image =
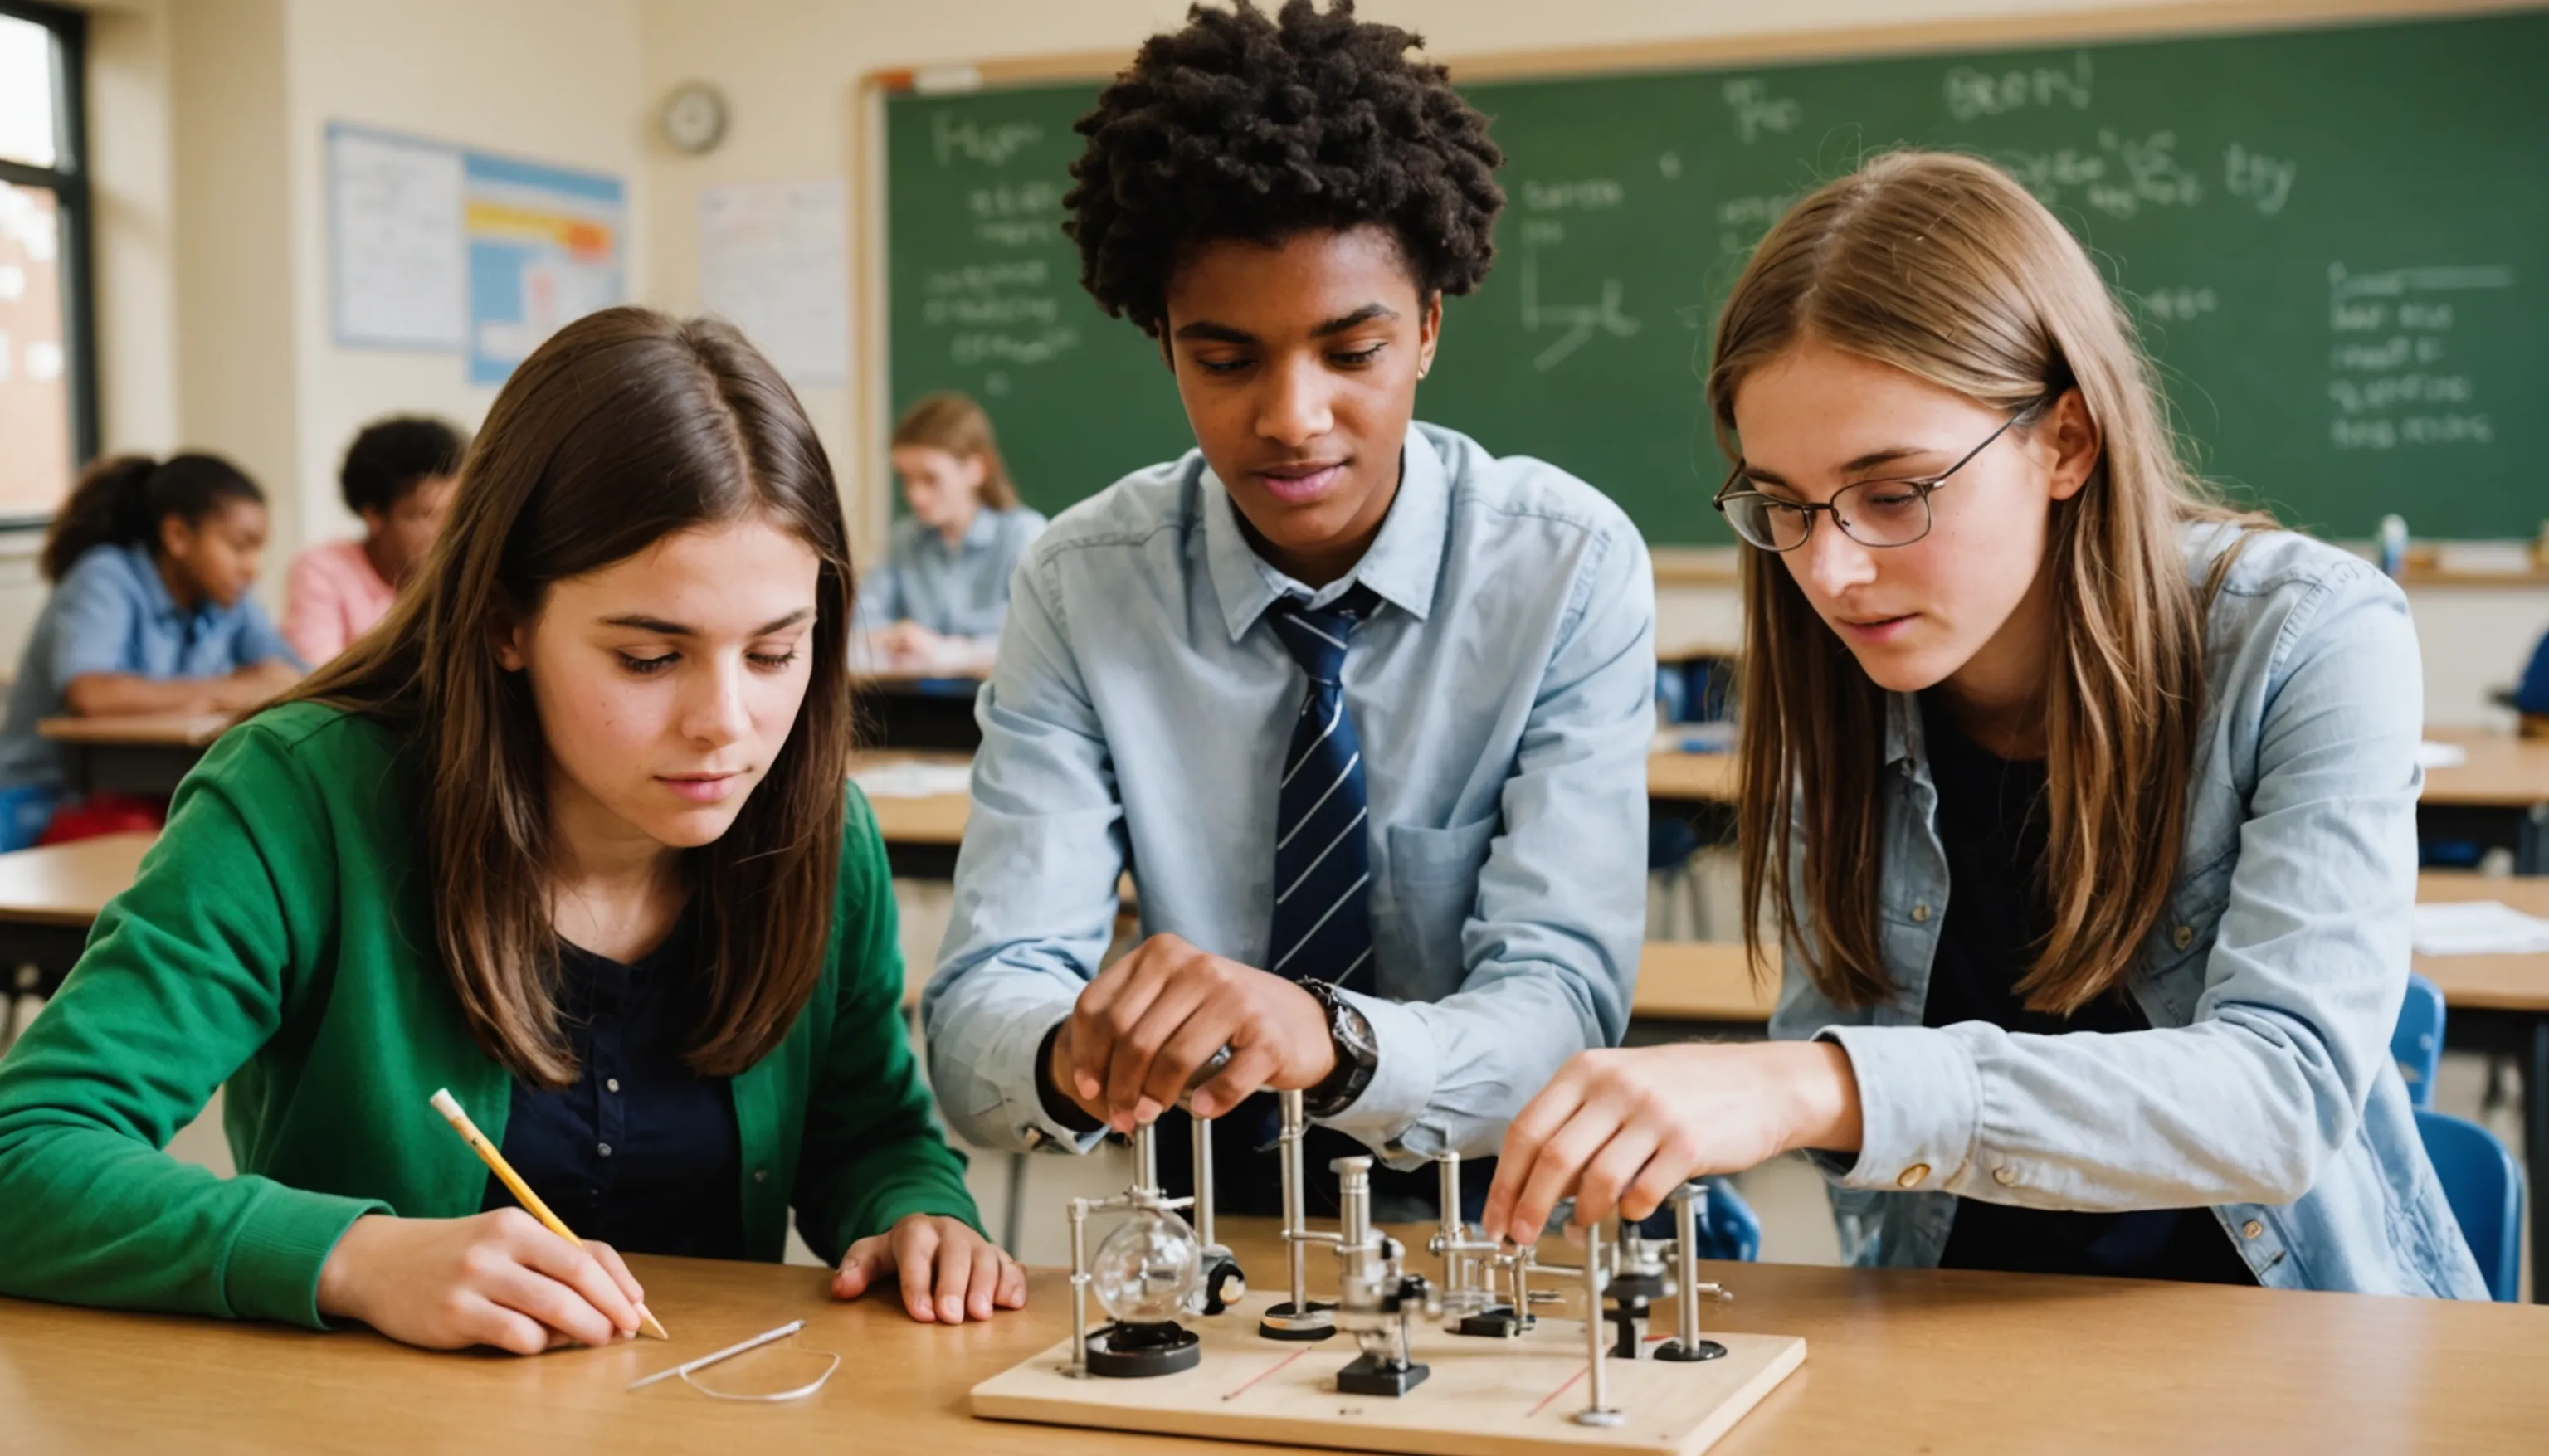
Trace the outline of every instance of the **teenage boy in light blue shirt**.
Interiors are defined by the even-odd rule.
[[[1560,470],[1411,419],[1440,339],[1442,295],[1470,291],[1489,266],[1500,155],[1438,68],[1408,58],[1416,38],[1339,7],[1194,12],[1183,31],[1154,39],[1079,129],[1091,138],[1067,205],[1091,294],[1159,340],[1199,448],[1122,481],[1058,518],[1021,564],[996,664],[978,710],[984,733],[950,929],[924,1008],[936,1089],[955,1128],[986,1145],[1081,1147],[1159,1116],[1220,1047],[1234,1053],[1192,1098],[1216,1124],[1224,1209],[1273,1209],[1264,1089],[1300,1089],[1315,1124],[1309,1158],[1375,1148],[1401,1173],[1375,1182],[1380,1208],[1431,1208],[1431,1153],[1491,1153],[1510,1115],[1571,1055],[1624,1032],[1644,918],[1647,748],[1652,727],[1653,587],[1644,542],[1615,504]],[[1143,941],[1100,974],[1124,868],[1138,881]],[[1168,1182],[1182,1187],[1185,1138],[1161,1138]]]

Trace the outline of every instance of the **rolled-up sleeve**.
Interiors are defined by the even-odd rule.
[[[1462,931],[1465,977],[1457,993],[1428,1004],[1347,993],[1373,1026],[1380,1055],[1373,1081],[1329,1125],[1384,1151],[1394,1165],[1408,1166],[1449,1148],[1472,1156],[1493,1152],[1512,1117],[1575,1052],[1617,1043],[1625,1033],[1644,925],[1648,811],[1647,761],[1653,725],[1653,592],[1647,553],[1634,532],[1622,528],[1589,550],[1500,797],[1501,827],[1479,874],[1474,912]]]
[[[1813,1032],[1847,1049],[1859,1091],[1865,1131],[1857,1156],[1823,1160],[1846,1188],[1935,1190],[2026,1207],[2101,1211],[2295,1201],[2357,1130],[2402,1001],[2409,961],[2421,710],[2417,646],[2403,594],[2369,571],[2344,571],[2313,587],[2281,624],[2282,670],[2268,673],[2255,750],[2256,777],[2191,1025],[2120,1034],[2022,1035],[1977,1022],[1937,1029],[1824,1025]],[[1779,1031],[1797,1035],[1796,1006],[1783,1005]]]
[[[976,711],[984,739],[973,764],[973,805],[956,870],[951,923],[922,1005],[933,1084],[953,1129],[980,1146],[1093,1146],[1098,1134],[1075,1134],[1045,1113],[1037,1091],[1036,1054],[1046,1031],[1065,1017],[1097,968],[1111,936],[1126,854],[1122,812],[1106,741],[1064,629],[1058,597],[1033,555],[1018,570],[1009,622]]]

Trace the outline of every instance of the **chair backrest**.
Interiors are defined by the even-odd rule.
[[[2420,974],[2410,973],[2405,1001],[2391,1043],[2391,1052],[2407,1087],[2413,1106],[2430,1108],[2441,1055],[2446,1012],[2443,996],[2437,984]]]
[[[2523,1190],[2521,1171],[2498,1138],[2475,1122],[2420,1108],[2415,1114],[2422,1141],[2465,1238],[2477,1259],[2493,1299],[2514,1303],[2518,1286]]]

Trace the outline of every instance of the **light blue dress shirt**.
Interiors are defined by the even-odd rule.
[[[73,679],[94,674],[128,675],[156,680],[211,679],[275,659],[300,666],[300,662],[252,596],[227,607],[208,600],[189,611],[180,608],[169,593],[148,543],[98,546],[83,554],[55,588],[32,629],[0,733],[0,788],[34,788],[58,792],[68,786],[68,767],[59,747],[38,733],[39,721],[67,713],[65,689]]]
[[[893,523],[887,562],[859,584],[858,623],[861,630],[874,630],[907,619],[946,637],[996,638],[1010,604],[1011,578],[1019,560],[1047,525],[1046,516],[1022,505],[1008,510],[979,508],[960,542],[951,545],[943,534],[907,514]]]
[[[1361,737],[1369,804],[1374,960],[1347,996],[1369,1017],[1380,1048],[1375,1078],[1331,1124],[1406,1166],[1443,1148],[1491,1153],[1512,1115],[1576,1051],[1617,1042],[1625,1030],[1643,931],[1654,604],[1648,551],[1626,514],[1584,483],[1533,459],[1495,459],[1466,437],[1418,424],[1404,441],[1401,488],[1375,540],[1355,570],[1313,594],[1254,554],[1226,492],[1197,454],[1132,476],[1062,515],[1025,558],[992,675],[977,705],[983,733],[949,931],[923,1006],[935,1089],[954,1127],[979,1144],[1089,1146],[1043,1112],[1034,1065],[1042,1037],[1071,1010],[1109,943],[1122,868],[1137,879],[1143,934],[1173,933],[1211,953],[1263,967],[1272,931],[1276,801],[1281,763],[1306,681],[1264,614],[1278,596],[1296,592],[1323,606],[1362,583],[1382,602],[1355,634],[1342,679]]]
[[[1791,962],[1770,1030],[1775,1038],[1827,1037],[1847,1048],[1864,1113],[1861,1148],[1853,1157],[1822,1154],[1845,1255],[1858,1264],[1935,1266],[1948,1241],[1959,1196],[2024,1207],[2104,1212],[2211,1206],[2232,1246],[2266,1287],[2485,1298],[2486,1288],[2426,1154],[2390,1045],[2407,982],[2415,876],[2421,683],[2416,638],[2402,591],[2361,559],[2301,535],[2252,535],[2213,598],[2207,623],[2204,714],[2190,778],[2184,850],[2166,911],[2124,984],[2152,1029],[2124,1034],[2019,1034],[1985,1023],[1923,1027],[1931,964],[1950,894],[1920,712],[1908,694],[1888,700],[1878,932],[1894,998],[1871,1008],[1839,1009]],[[2188,532],[2188,571],[2202,583],[2232,536],[2210,524]],[[1802,841],[1791,845],[1791,872],[1802,885]]]

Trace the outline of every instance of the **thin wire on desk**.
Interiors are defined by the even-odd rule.
[[[802,1353],[828,1356],[829,1362],[822,1374],[806,1385],[785,1392],[761,1395],[742,1395],[717,1392],[691,1380],[692,1373],[796,1334],[802,1329],[804,1320],[798,1320],[740,1342],[631,1382],[625,1389],[632,1392],[676,1376],[699,1393],[716,1399],[749,1402],[779,1402],[802,1398],[819,1390],[836,1370],[841,1357],[836,1353],[806,1350]]]

